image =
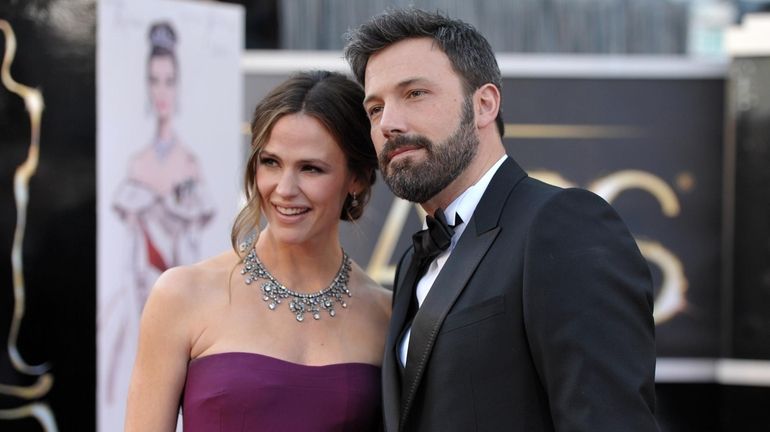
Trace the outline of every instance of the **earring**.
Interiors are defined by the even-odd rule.
[[[357,195],[355,192],[351,192],[351,196],[352,198],[350,202],[350,206],[351,208],[355,208],[359,206],[360,203],[359,202],[357,199]]]

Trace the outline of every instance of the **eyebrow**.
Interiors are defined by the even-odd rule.
[[[412,77],[403,80],[396,84],[396,89],[402,89],[410,86],[417,83],[430,82],[429,78],[421,77]],[[377,94],[372,94],[365,97],[363,104],[365,106],[373,99],[379,98]]]

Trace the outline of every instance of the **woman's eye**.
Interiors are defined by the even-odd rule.
[[[275,159],[269,158],[261,158],[260,161],[260,165],[269,166],[275,166],[277,165],[277,161]]]
[[[303,167],[303,171],[314,173],[321,173],[324,171],[320,168],[315,166],[308,165]]]
[[[421,96],[425,94],[426,92],[423,90],[413,90],[409,92],[409,97],[412,98]]]

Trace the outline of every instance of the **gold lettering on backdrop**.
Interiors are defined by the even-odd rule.
[[[636,170],[623,170],[609,175],[599,179],[590,184],[588,188],[598,195],[604,198],[607,202],[612,203],[623,191],[631,189],[640,189],[648,192],[656,198],[660,204],[663,212],[667,217],[672,218],[678,216],[680,208],[677,196],[668,184],[658,177],[648,172]]]
[[[685,276],[682,263],[674,254],[658,242],[637,239],[640,250],[647,260],[658,266],[662,271],[663,279],[655,299],[654,318],[655,322],[659,324],[672,318],[686,307],[685,293],[688,287],[688,282]]]
[[[37,89],[31,88],[17,82],[11,77],[10,70],[16,51],[16,41],[14,32],[9,22],[0,19],[0,29],[5,39],[5,51],[0,69],[0,78],[5,88],[23,99],[30,118],[30,143],[27,157],[23,163],[17,167],[14,176],[14,196],[16,203],[17,216],[11,255],[13,278],[14,310],[7,343],[7,348],[12,365],[18,371],[24,374],[38,377],[37,383],[27,387],[22,386],[0,385],[0,394],[31,400],[41,398],[50,392],[53,382],[53,375],[47,372],[50,368],[49,364],[30,365],[23,358],[17,347],[17,342],[25,306],[25,288],[22,251],[26,222],[27,206],[29,198],[29,180],[36,172],[39,159],[40,126],[44,104],[41,92]],[[9,409],[0,409],[0,419],[13,420],[31,417],[36,419],[43,427],[45,431],[58,431],[54,416],[48,404],[41,402],[32,402],[17,408]]]

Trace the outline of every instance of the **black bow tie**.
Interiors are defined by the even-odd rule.
[[[415,233],[412,237],[415,251],[415,257],[421,260],[425,260],[430,261],[447,249],[450,245],[454,230],[455,225],[449,225],[446,220],[443,209],[439,208],[435,211],[434,216],[426,215],[426,223],[428,228]],[[456,215],[456,224],[463,223],[458,214]]]

